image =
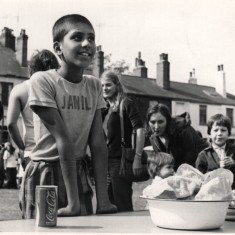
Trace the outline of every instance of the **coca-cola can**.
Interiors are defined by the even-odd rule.
[[[41,186],[36,186],[36,218],[35,225],[41,227],[52,227],[56,226],[57,222],[57,218],[58,200],[58,187],[53,185],[45,185]]]

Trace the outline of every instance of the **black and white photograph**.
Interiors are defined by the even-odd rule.
[[[43,234],[51,233],[106,234],[208,234],[235,233],[235,30],[235,0],[0,0],[0,232],[22,234],[39,232]]]

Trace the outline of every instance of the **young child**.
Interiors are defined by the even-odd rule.
[[[7,142],[5,145],[6,149],[4,152],[4,157],[3,155],[4,163],[4,168],[6,172],[7,183],[6,186],[8,188],[12,188],[17,189],[17,165],[18,157],[16,152],[15,149],[10,142]]]
[[[26,194],[26,218],[33,217],[35,197],[34,193],[36,185],[53,184],[58,185],[58,195],[59,205],[58,216],[64,216],[87,215],[93,213],[92,206],[92,198],[93,192],[91,186],[86,163],[84,159],[86,155],[87,145],[89,145],[93,164],[95,182],[96,184],[97,206],[96,213],[113,213],[117,210],[115,206],[110,203],[107,192],[106,184],[107,162],[107,150],[102,129],[101,108],[105,107],[100,80],[92,76],[83,75],[84,69],[91,64],[96,51],[95,38],[95,33],[92,25],[88,19],[80,15],[72,14],[74,15],[66,15],[57,20],[53,27],[53,34],[54,50],[61,60],[61,67],[57,70],[51,70],[44,72],[35,73],[31,78],[29,100],[30,106],[34,112],[34,129],[36,145],[31,154],[31,160],[26,169],[24,186]]]
[[[172,155],[167,153],[161,152],[157,152],[159,153],[152,152],[154,153],[148,154],[148,169],[150,177],[153,179],[151,185],[147,186],[143,191],[143,195],[149,197],[154,197],[160,193],[158,192],[162,192],[163,188],[159,188],[159,182],[166,178],[174,175],[175,174],[174,167],[175,161]],[[163,186],[165,188],[167,184],[165,180]],[[147,203],[145,209],[148,210],[148,205]]]
[[[210,134],[211,145],[199,153],[196,162],[196,168],[200,170],[202,173],[206,173],[215,169],[222,167],[231,170],[235,175],[235,162],[234,164],[235,157],[234,153],[235,149],[234,146],[228,143],[228,138],[231,134],[231,122],[229,118],[221,114],[216,114],[209,119],[207,126],[208,127],[207,132],[209,136]],[[232,186],[233,190],[235,187],[235,181]]]
[[[30,155],[32,150],[35,145],[34,136],[33,113],[29,106],[28,98],[29,88],[29,84],[30,80],[26,80],[13,88],[10,94],[7,117],[7,124],[9,133],[16,146],[18,147],[19,161],[19,169],[18,173],[19,183],[21,183],[21,179],[24,173],[24,170],[29,160]],[[56,56],[50,51],[45,49],[34,53],[30,61],[29,67],[30,71],[30,76],[38,71],[45,71],[51,69],[58,68],[59,64]],[[18,126],[18,121],[20,114],[22,117],[23,129],[23,133],[20,133],[20,130]]]
[[[172,155],[163,152],[159,152],[156,154],[149,155],[148,160],[148,170],[151,177],[151,178],[155,179],[155,177],[159,177],[163,179],[173,175],[175,174],[174,167],[174,159]]]

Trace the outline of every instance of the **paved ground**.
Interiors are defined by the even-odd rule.
[[[0,220],[12,220],[21,219],[21,214],[18,203],[18,196],[19,190],[11,189],[0,189]],[[144,199],[140,199],[139,196],[141,195],[143,188],[150,184],[150,181],[147,181],[143,183],[133,183],[133,200],[134,210],[144,210],[146,206],[146,202]]]

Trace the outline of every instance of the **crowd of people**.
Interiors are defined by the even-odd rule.
[[[9,161],[14,157],[20,158],[23,171],[23,176],[20,189],[20,207],[22,211],[22,218],[29,219],[35,217],[35,185],[58,185],[58,216],[90,215],[94,213],[92,203],[93,191],[89,174],[89,167],[86,160],[88,153],[91,160],[97,201],[96,214],[106,214],[124,211],[133,211],[132,196],[132,187],[133,179],[120,173],[123,154],[122,149],[122,144],[129,148],[133,148],[133,131],[135,135],[135,154],[132,166],[133,175],[139,176],[143,173],[142,155],[147,137],[150,141],[154,154],[149,155],[148,164],[149,175],[152,179],[157,176],[164,178],[172,175],[181,163],[187,163],[197,168],[204,173],[220,167],[228,168],[235,174],[234,153],[234,148],[226,143],[231,132],[231,124],[230,119],[221,114],[213,116],[208,124],[208,133],[211,137],[211,142],[206,142],[192,126],[189,113],[185,113],[176,117],[172,117],[167,106],[160,103],[150,107],[146,115],[146,120],[142,120],[137,106],[133,100],[125,94],[121,83],[117,74],[111,70],[103,73],[100,80],[90,75],[83,74],[85,68],[90,65],[96,51],[94,28],[89,20],[82,15],[66,15],[57,20],[52,29],[54,50],[60,60],[60,65],[53,53],[46,50],[41,51],[34,55],[30,62],[31,75],[30,79],[15,87],[10,95],[7,119],[10,136],[16,147],[18,155],[16,156],[11,144],[5,146],[4,157],[4,167],[7,173],[11,187],[16,187],[11,177],[17,173],[12,169],[13,163]],[[24,124],[24,132],[22,136],[16,123],[21,113]],[[121,106],[123,110],[123,119],[125,134],[124,139],[121,132],[120,111]]]

